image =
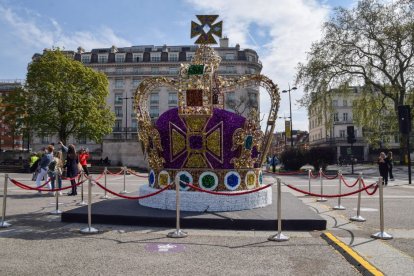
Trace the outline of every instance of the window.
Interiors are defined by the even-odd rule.
[[[124,69],[122,68],[116,68],[115,72],[117,75],[121,75],[124,74]]]
[[[171,61],[178,61],[178,53],[169,53],[168,56],[168,60]]]
[[[116,54],[115,57],[115,62],[117,63],[121,63],[125,62],[125,55],[123,54]]]
[[[186,55],[186,59],[187,61],[191,61],[194,55],[195,54],[191,52],[187,52]]]
[[[247,67],[246,73],[251,74],[255,74],[256,72],[257,71],[253,68],[249,67],[248,69]]]
[[[142,74],[143,70],[141,67],[137,67],[133,68],[133,73],[138,75],[141,74]]]
[[[124,81],[121,79],[116,79],[115,82],[115,88],[123,88],[124,86]]]
[[[233,74],[237,73],[235,66],[226,66],[226,73]]]
[[[121,117],[123,116],[122,107],[116,106],[115,109],[115,113],[116,117]]]
[[[115,104],[122,104],[123,98],[122,100],[123,96],[121,93],[116,93],[115,96]]]
[[[224,60],[234,60],[235,58],[235,57],[234,53],[226,53],[225,56]]]
[[[332,103],[332,105],[336,107],[337,105],[338,107],[338,101],[337,100],[333,100]]]
[[[251,55],[247,55],[247,60],[250,62],[255,62],[255,57]]]
[[[121,131],[122,125],[122,120],[118,120],[120,119],[116,120],[115,121],[115,131]]]
[[[343,113],[343,121],[348,121],[348,113]]]
[[[159,62],[161,59],[161,53],[151,53],[151,62]]]
[[[107,63],[108,59],[108,55],[106,54],[104,55],[98,55],[98,63]]]
[[[343,106],[346,107],[348,106],[347,100],[343,100]]]
[[[132,82],[132,86],[135,88],[137,88],[139,85],[141,81],[136,79],[135,78]]]
[[[339,132],[340,138],[345,138],[345,130],[340,130]]]
[[[150,96],[150,104],[152,105],[156,104],[157,106],[159,103],[159,94],[157,93],[151,93]]]
[[[253,94],[251,91],[249,94],[248,92],[249,104],[252,107],[257,107],[257,94],[253,92]]]
[[[150,116],[151,118],[155,118],[159,116],[159,111],[158,106],[151,106],[150,109]]]
[[[334,113],[334,119],[333,117],[334,121],[334,122],[338,122],[339,120],[339,118],[338,113]]]
[[[135,119],[134,118],[131,122],[131,127],[133,130],[137,130],[138,124],[137,125],[137,120]]]
[[[81,62],[85,64],[88,63],[90,63],[91,59],[91,56],[89,55],[82,55],[81,58]]]
[[[177,105],[177,93],[175,92],[169,92],[169,94],[168,103],[169,107],[176,107]]]
[[[48,144],[49,142],[49,136],[47,135],[43,135],[39,138],[41,138],[41,143],[44,144]]]
[[[143,60],[143,54],[141,53],[133,53],[133,62],[139,62]]]
[[[85,136],[81,136],[83,137],[78,137],[77,140],[78,144],[86,144],[87,142],[87,140]]]
[[[159,68],[157,67],[151,67],[151,74],[158,74],[159,72]]]
[[[169,74],[172,75],[177,75],[179,71],[178,67],[170,67],[169,70]]]

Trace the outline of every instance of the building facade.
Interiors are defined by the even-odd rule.
[[[103,157],[110,156],[116,163],[120,162],[127,165],[138,161],[123,161],[118,151],[112,147],[116,144],[128,143],[132,148],[137,142],[137,134],[138,128],[133,103],[133,97],[138,86],[143,79],[154,76],[174,77],[178,75],[181,63],[189,63],[194,55],[198,46],[194,45],[186,46],[164,46],[143,45],[120,48],[116,47],[92,49],[89,53],[80,47],[76,51],[65,51],[68,55],[87,66],[108,76],[110,93],[107,99],[107,103],[115,114],[116,119],[112,134],[105,136],[102,146],[86,140],[72,142],[82,146],[86,146],[92,151],[101,152]],[[239,45],[230,48],[228,38],[221,38],[219,47],[213,48],[222,58],[218,73],[223,76],[237,76],[247,74],[259,74],[263,68],[256,51],[249,49],[240,49]],[[247,87],[227,94],[225,100],[225,106],[227,110],[237,112],[246,116],[251,108],[259,108],[259,87]],[[160,87],[149,95],[149,108],[150,116],[155,120],[164,112],[171,108],[177,107],[177,92],[167,87]],[[38,146],[46,144],[55,138],[49,137],[39,137],[35,142]]]
[[[23,138],[22,134],[15,130],[14,130],[13,126],[6,122],[4,115],[0,120],[0,151],[15,150],[23,150]],[[14,92],[16,88],[20,88],[23,84],[23,80],[0,80],[0,97],[2,100],[0,104],[1,108],[4,108],[7,103],[3,99],[9,94]]]
[[[353,119],[353,102],[357,100],[361,93],[361,87],[350,87],[349,93],[340,93],[335,90],[330,90],[330,96],[328,105],[321,103],[322,99],[314,99],[309,107],[308,113],[309,117],[309,143],[310,147],[336,147],[337,159],[341,158],[347,161],[351,159],[351,153],[359,161],[371,161],[369,155],[370,145],[364,139],[363,129],[355,125]],[[353,126],[356,140],[352,145],[347,141],[347,126]],[[389,146],[391,148],[398,148],[398,137],[393,137]],[[326,99],[324,99],[326,104]]]

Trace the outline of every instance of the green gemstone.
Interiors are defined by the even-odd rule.
[[[189,69],[188,70],[188,75],[202,75],[204,72],[204,65],[190,65]]]
[[[202,185],[206,188],[212,188],[215,184],[215,178],[211,175],[207,175],[202,178]]]
[[[253,141],[253,137],[250,135],[248,135],[245,140],[245,148],[249,150],[252,148]]]

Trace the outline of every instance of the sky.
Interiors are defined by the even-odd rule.
[[[28,64],[34,53],[41,53],[43,49],[56,46],[69,50],[75,50],[81,45],[87,52],[94,48],[108,48],[114,45],[118,47],[127,47],[135,45],[191,45],[195,40],[190,38],[190,22],[197,21],[195,14],[219,14],[219,20],[223,20],[223,34],[229,38],[230,46],[240,45],[242,49],[248,48],[256,50],[263,65],[262,73],[272,79],[279,87],[280,92],[293,86],[297,64],[306,61],[306,52],[310,50],[311,43],[321,38],[321,26],[332,14],[334,8],[340,6],[348,8],[355,5],[355,0],[213,0],[206,1],[198,0],[160,0],[156,1],[140,0],[95,1],[89,0],[67,0],[63,1],[49,0],[0,0],[0,80],[25,79]],[[304,94],[300,86],[291,93],[293,129],[308,130],[307,108],[300,107],[297,101]],[[278,116],[283,117],[289,116],[289,98],[287,93],[281,93],[281,100]],[[263,90],[261,96],[261,112],[265,113],[269,108],[269,98]],[[277,119],[276,130],[283,130],[284,126],[283,119]]]

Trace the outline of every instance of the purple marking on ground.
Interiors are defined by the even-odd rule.
[[[182,252],[185,250],[185,246],[181,244],[163,243],[150,243],[146,245],[145,244],[145,249],[150,252],[170,253],[177,253]]]

